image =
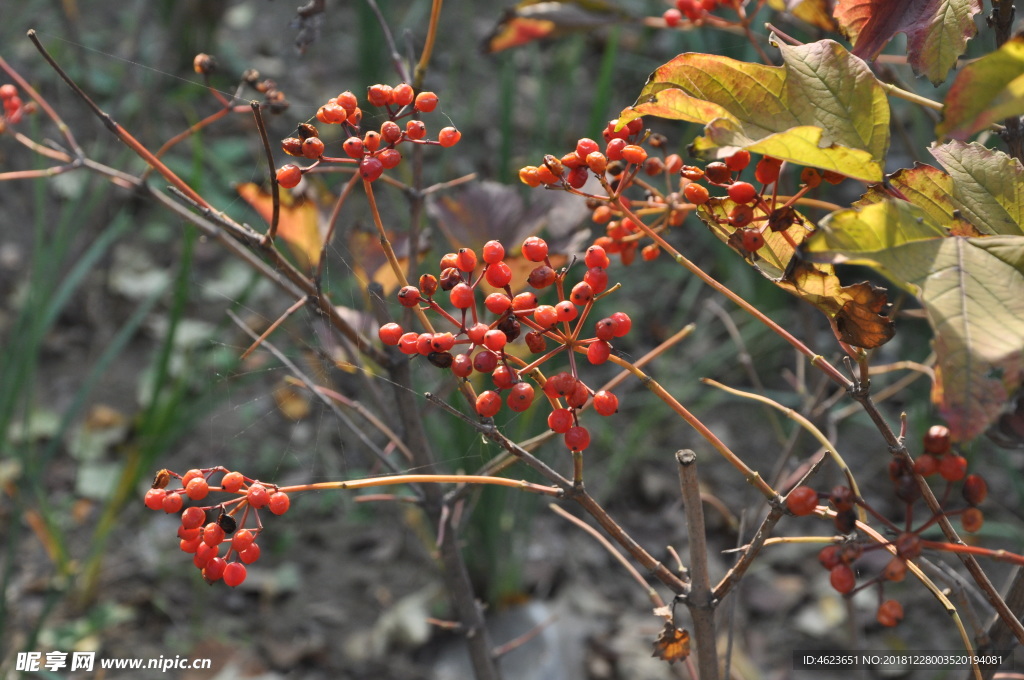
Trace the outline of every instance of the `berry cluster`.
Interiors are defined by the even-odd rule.
[[[690,24],[700,25],[706,22],[711,14],[720,7],[734,7],[737,3],[733,0],[675,0],[674,7],[667,10],[663,13],[662,17],[669,28],[673,28],[685,24],[684,17]]]
[[[3,107],[3,117],[0,121],[0,131],[2,131],[5,123],[13,125],[17,124],[22,120],[24,113],[29,112],[31,108],[26,105],[19,95],[16,86],[8,83],[0,86],[0,101]]]
[[[207,469],[191,469],[182,476],[165,469],[158,472],[151,488],[145,495],[145,505],[152,510],[161,510],[169,514],[181,513],[181,522],[177,533],[182,551],[193,555],[193,564],[200,569],[205,580],[210,583],[222,580],[231,587],[239,586],[246,578],[246,566],[256,561],[260,555],[260,546],[254,541],[262,531],[258,510],[264,507],[277,516],[289,511],[290,497],[275,485],[263,483],[222,467]],[[215,505],[184,507],[187,501],[203,501],[211,491],[232,494],[237,497]],[[224,473],[218,486],[210,486],[210,477],[217,473]],[[173,478],[181,479],[181,488],[167,490]],[[251,515],[256,525],[252,529],[244,528]],[[227,549],[221,557],[221,548],[226,545]]]
[[[437,140],[427,140],[427,127],[421,120],[410,118],[403,127],[398,121],[414,114],[432,112],[438,105],[438,95],[428,91],[415,92],[411,85],[403,83],[393,87],[379,83],[368,88],[367,99],[370,105],[384,109],[388,117],[377,130],[360,131],[363,112],[355,95],[349,90],[329,99],[316,113],[316,120],[323,124],[341,126],[348,136],[342,144],[343,157],[325,156],[326,146],[315,125],[305,123],[298,126],[297,136],[284,139],[281,143],[282,149],[286,154],[315,161],[312,165],[304,167],[293,164],[285,164],[278,169],[276,175],[278,183],[284,188],[296,187],[303,174],[322,163],[357,164],[361,176],[368,181],[375,181],[387,170],[393,169],[401,163],[402,155],[396,147],[403,143],[431,144],[449,148],[459,142],[461,134],[455,127],[444,127],[439,131]]]
[[[609,258],[600,246],[590,246],[583,259],[587,269],[581,280],[567,290],[568,267],[556,272],[548,255],[548,243],[536,236],[527,238],[520,247],[523,259],[537,265],[530,270],[525,282],[531,290],[514,294],[513,269],[507,264],[505,247],[494,239],[483,246],[479,259],[474,249],[464,248],[441,257],[439,278],[427,273],[421,276],[417,286],[405,286],[398,291],[398,300],[404,307],[419,307],[444,319],[454,330],[434,333],[407,331],[395,322],[379,327],[380,340],[408,355],[422,355],[437,367],[448,369],[463,380],[475,372],[490,374],[494,387],[479,394],[474,408],[481,417],[489,418],[498,414],[504,404],[515,413],[527,410],[535,399],[535,388],[523,376],[530,376],[539,384],[552,407],[548,420],[549,428],[563,435],[567,448],[578,452],[588,447],[590,434],[579,422],[579,410],[592,400],[594,411],[609,416],[618,410],[618,397],[609,391],[594,391],[579,378],[574,353],[585,354],[591,364],[602,364],[611,357],[613,339],[625,336],[631,329],[631,319],[622,311],[596,321],[593,337],[583,337],[584,325],[596,301],[607,292]],[[544,363],[562,351],[569,351],[570,369],[545,378],[538,369]],[[530,353],[542,355],[529,363],[507,351],[507,345],[522,334]],[[537,293],[554,288],[558,299],[551,304],[541,303]],[[448,311],[438,303],[439,293],[446,293],[453,311]],[[492,321],[486,322],[478,305],[480,296]],[[485,285],[494,291],[478,296],[478,290]],[[549,350],[548,341],[556,345]]]
[[[531,187],[559,188],[587,197],[594,223],[605,225],[606,234],[593,242],[610,254],[618,254],[624,264],[631,264],[639,253],[644,260],[652,260],[660,254],[659,245],[652,243],[640,248],[644,236],[639,227],[615,203],[616,199],[629,208],[658,216],[648,227],[657,233],[669,226],[679,227],[693,206],[682,205],[675,194],[667,195],[650,181],[659,176],[669,179],[676,176],[684,166],[679,154],[665,154],[666,140],[663,135],[646,133],[640,117],[620,127],[618,119],[610,121],[603,132],[604,146],[589,138],[579,139],[575,149],[559,157],[547,155],[541,165],[523,167],[519,173],[520,180]],[[588,194],[581,191],[591,176],[595,177],[606,191],[605,195]],[[623,193],[634,187],[643,192],[641,196],[629,198]],[[649,154],[644,144],[662,152],[658,155]]]
[[[966,474],[967,460],[953,451],[949,430],[944,425],[931,426],[923,439],[924,453],[915,460],[912,467],[897,458],[889,464],[889,475],[898,498],[907,504],[907,526],[899,527],[875,511],[846,486],[837,486],[827,494],[822,494],[808,486],[795,487],[785,499],[789,511],[798,516],[810,515],[816,511],[820,500],[826,500],[834,510],[834,524],[839,534],[851,535],[856,527],[856,506],[862,507],[887,526],[897,536],[890,544],[864,543],[848,535],[841,543],[829,545],[819,552],[819,563],[830,572],[830,583],[837,592],[847,595],[873,584],[881,585],[887,581],[897,582],[904,579],[907,569],[907,561],[917,558],[925,547],[942,548],[942,544],[924,541],[919,535],[937,521],[939,516],[933,517],[915,529],[911,529],[912,506],[921,494],[914,475],[930,476],[937,473],[948,483],[942,499],[944,504],[949,498],[953,483],[962,480],[961,494],[968,506],[964,508],[943,511],[941,516],[959,515],[964,531],[977,532],[983,524],[983,512],[977,507],[988,495],[987,483],[980,475]],[[896,553],[880,574],[858,587],[853,563],[867,550],[881,549],[893,547]],[[903,617],[903,607],[894,600],[886,600],[880,604],[876,619],[884,626],[895,626]]]

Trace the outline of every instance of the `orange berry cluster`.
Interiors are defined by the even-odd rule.
[[[329,99],[316,113],[316,120],[323,124],[341,126],[348,136],[342,143],[343,156],[325,156],[326,146],[316,126],[306,123],[298,125],[297,136],[283,139],[280,146],[286,154],[315,161],[312,165],[305,167],[287,163],[277,170],[276,178],[281,187],[290,188],[297,186],[303,174],[322,163],[357,164],[361,177],[371,182],[376,180],[385,172],[401,164],[402,156],[397,147],[405,142],[450,147],[460,142],[461,134],[455,127],[444,127],[439,131],[437,140],[427,140],[427,127],[420,119],[410,119],[402,126],[397,121],[415,114],[432,112],[438,105],[438,95],[428,91],[415,92],[411,85],[404,83],[393,86],[379,84],[368,87],[367,98],[370,105],[384,109],[388,117],[377,130],[360,131],[363,112],[355,95],[349,90]]]
[[[687,213],[672,208],[656,187],[640,175],[652,178],[660,175],[675,176],[684,165],[679,154],[653,155],[644,148],[645,144],[663,152],[667,141],[662,135],[645,133],[642,118],[636,118],[619,129],[619,120],[610,120],[603,132],[604,146],[589,138],[579,139],[575,149],[559,157],[548,154],[541,165],[523,167],[519,173],[521,181],[532,187],[560,188],[586,197],[593,211],[592,218],[595,223],[605,225],[606,234],[593,242],[610,254],[618,254],[624,264],[631,264],[639,253],[645,261],[659,256],[660,248],[652,243],[640,249],[641,240],[644,236],[636,225],[611,203],[616,198],[628,207],[658,213],[662,216],[650,227],[658,232],[666,226],[680,226]],[[601,183],[606,195],[589,194],[581,191],[592,175]],[[623,193],[633,187],[643,190],[643,198],[629,199]]]
[[[222,467],[206,469],[191,469],[182,476],[165,469],[158,472],[143,501],[148,508],[172,514],[181,513],[181,522],[177,533],[182,551],[193,555],[193,564],[200,569],[205,580],[210,583],[222,580],[231,587],[239,586],[247,576],[246,566],[260,557],[260,546],[254,541],[263,530],[257,510],[266,508],[275,515],[283,515],[290,508],[290,497],[275,485],[263,483]],[[237,497],[215,505],[184,507],[187,501],[202,501],[211,492],[224,492]],[[210,477],[217,473],[223,473],[219,486],[211,486]],[[172,479],[181,479],[180,489],[167,489]],[[245,528],[250,516],[256,524],[252,529]],[[227,549],[222,557],[219,553],[225,545]]]
[[[967,460],[952,451],[950,432],[944,425],[931,426],[923,439],[924,453],[915,460],[912,467],[896,458],[889,465],[889,475],[894,485],[896,496],[907,504],[907,526],[900,528],[876,512],[846,486],[837,486],[827,494],[821,494],[809,486],[797,486],[786,496],[786,506],[794,515],[803,516],[814,513],[820,500],[827,500],[834,510],[834,524],[839,534],[852,534],[856,528],[856,506],[862,507],[886,525],[897,536],[890,544],[864,543],[855,538],[847,537],[840,543],[830,545],[820,551],[818,558],[821,565],[830,572],[830,583],[837,592],[846,595],[873,584],[881,586],[885,581],[899,582],[905,577],[908,561],[919,557],[924,547],[920,534],[943,516],[959,515],[965,532],[977,532],[983,524],[983,514],[977,506],[985,500],[988,492],[987,482],[978,474],[966,474]],[[955,510],[946,510],[914,529],[909,526],[912,504],[921,496],[915,475],[929,476],[937,473],[947,481],[947,489],[942,501],[948,499],[952,483],[962,481],[961,494],[968,507]],[[858,587],[853,563],[866,551],[885,548],[892,546],[896,553],[879,575]],[[903,607],[894,600],[886,600],[880,604],[876,618],[883,626],[895,626],[903,617]]]
[[[473,249],[464,248],[441,257],[439,277],[424,273],[416,286],[408,285],[398,291],[398,301],[405,307],[418,307],[437,315],[453,327],[453,331],[420,333],[405,330],[397,323],[385,323],[378,331],[382,343],[397,347],[403,354],[424,356],[433,365],[450,370],[460,379],[468,379],[473,372],[490,374],[494,386],[478,395],[474,409],[484,418],[496,416],[504,405],[516,412],[526,411],[535,400],[535,387],[523,377],[530,375],[540,385],[552,408],[548,423],[551,429],[563,435],[567,448],[580,452],[589,445],[590,433],[579,424],[579,411],[590,401],[600,415],[611,415],[618,410],[618,397],[609,391],[594,391],[578,376],[576,361],[570,361],[571,369],[544,379],[538,368],[561,351],[584,353],[591,364],[605,363],[613,353],[612,341],[629,333],[632,320],[622,311],[596,321],[592,337],[583,337],[584,323],[608,285],[608,256],[599,246],[591,246],[583,257],[587,268],[581,280],[569,289],[566,280],[568,269],[554,270],[545,240],[533,235],[521,244],[521,258],[536,264],[526,277],[527,291],[516,294],[513,290],[513,270],[507,262],[505,247],[495,239],[484,244],[479,257]],[[542,356],[529,363],[505,350],[522,334],[529,351]],[[537,292],[554,289],[558,299],[549,304],[542,303]],[[445,292],[453,311],[443,308],[437,299]],[[478,304],[480,296],[491,321],[485,321]],[[483,284],[494,291],[483,295],[477,294]],[[549,341],[556,346],[548,350]]]
[[[29,109],[19,95],[16,86],[8,83],[0,86],[0,101],[3,107],[3,121],[0,122],[14,125],[22,121],[23,116]]]

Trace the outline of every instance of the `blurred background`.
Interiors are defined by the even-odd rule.
[[[262,557],[241,587],[208,586],[177,547],[176,518],[145,511],[141,499],[156,470],[222,466],[283,484],[355,478],[380,472],[351,429],[287,380],[291,373],[267,350],[239,359],[250,341],[226,313],[263,330],[291,301],[179,218],[95,175],[78,171],[43,180],[0,182],[0,621],[0,676],[14,678],[17,651],[85,650],[106,658],[211,658],[211,670],[108,674],[112,677],[249,678],[469,678],[456,635],[426,621],[453,619],[437,577],[432,531],[407,503],[357,501],[355,493],[306,493],[295,498],[289,516],[267,520]],[[88,156],[135,174],[145,167],[86,110],[24,37],[31,27],[62,66],[103,109],[151,149],[220,108],[191,67],[197,51],[217,57],[213,87],[232,94],[246,68],[277,82],[291,108],[267,119],[272,146],[338,92],[398,81],[378,20],[365,2],[326,2],[326,12],[299,23],[294,4],[280,0],[143,0],[82,2],[33,0],[4,7],[0,54],[61,113]],[[425,185],[476,174],[476,181],[437,193],[429,205],[430,264],[450,248],[437,224],[440,217],[475,235],[510,239],[533,227],[566,252],[598,234],[582,201],[527,188],[517,181],[518,168],[572,150],[579,137],[595,137],[634,98],[653,69],[683,51],[758,59],[743,35],[706,28],[683,32],[645,27],[637,18],[659,17],[668,5],[646,1],[571,4],[562,36],[489,54],[481,49],[508,18],[502,5],[445,1],[439,39],[425,82],[442,100],[428,125],[456,125],[464,134],[458,147],[425,153]],[[760,392],[805,413],[832,436],[878,509],[901,515],[885,471],[889,452],[868,421],[778,339],[664,258],[609,272],[623,287],[607,305],[629,312],[635,328],[621,348],[636,359],[691,322],[695,331],[647,369],[767,479],[783,477],[817,451],[813,440],[775,412],[700,385],[701,376]],[[644,592],[593,539],[547,509],[547,499],[489,488],[473,494],[464,526],[465,555],[500,644],[544,626],[503,662],[509,678],[673,678],[686,673],[649,656],[660,625]],[[711,543],[712,578],[720,577],[765,512],[759,497],[696,436],[635,382],[626,381],[616,418],[589,422],[595,441],[587,452],[587,487],[640,543],[669,563],[668,545],[685,555],[687,543],[673,453],[690,446],[700,457]],[[939,606],[917,582],[887,586],[905,605],[909,625],[886,631],[873,624],[877,590],[847,602],[834,595],[812,545],[769,548],[721,611],[723,631],[732,633],[731,664],[741,678],[790,677],[792,650],[837,647],[955,649],[959,641]],[[255,226],[263,223],[234,187],[269,178],[264,152],[250,114],[227,117],[171,149],[165,161],[218,209]],[[821,314],[774,289],[691,216],[669,239],[703,267],[824,354],[834,354],[835,341]],[[366,380],[329,357],[330,337],[314,315],[302,310],[270,339],[318,383],[374,405]],[[994,488],[981,543],[1000,535],[999,547],[1021,548],[1019,454],[981,441],[966,451]],[[346,236],[330,248],[324,285],[367,329],[363,242],[372,229],[364,199],[355,196],[345,207]],[[465,425],[423,402],[425,423],[445,470],[473,471],[498,453]],[[874,364],[927,359],[928,327],[895,290],[898,336],[875,355]],[[895,104],[891,170],[922,158],[932,129],[924,112]],[[430,1],[379,3],[401,53],[418,56],[427,26]],[[884,404],[892,421],[907,411],[914,442],[933,421],[927,379],[910,381]],[[0,137],[0,172],[46,165],[8,135]],[[536,410],[498,418],[510,438],[525,439],[545,431],[544,414]],[[378,194],[386,224],[401,234],[410,216],[401,192],[385,187]],[[421,361],[413,366],[420,392],[451,393],[451,378]],[[682,156],[699,127],[648,120]],[[18,130],[38,141],[62,139],[43,115],[29,116]],[[780,524],[780,533],[828,535],[831,527],[808,519]],[[548,441],[537,454],[563,472],[571,465],[561,442]],[[309,189],[320,206],[342,185],[333,175],[319,175]],[[813,41],[824,32],[765,11],[794,36]],[[861,189],[849,181],[827,198],[840,204],[855,199]],[[941,96],[902,66],[890,66],[897,78]],[[968,601],[970,588],[948,568],[936,568]],[[909,375],[900,371],[876,377],[879,391]],[[819,486],[840,481],[837,471],[826,466]],[[992,565],[997,586],[1008,570]],[[368,382],[390,394],[379,375]],[[61,670],[37,677],[77,677]],[[869,273],[843,271],[852,282]]]

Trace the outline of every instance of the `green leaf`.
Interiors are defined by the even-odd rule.
[[[621,113],[620,123],[645,115],[705,123],[705,136],[696,139],[690,150],[703,157],[723,157],[741,148],[868,181],[880,181],[889,139],[889,109],[885,94],[864,62],[853,56],[835,41],[825,40],[796,47],[779,45],[785,63],[778,67],[747,63],[716,55],[689,53],[680,55],[652,73],[635,106]]]
[[[806,253],[817,261],[858,263],[871,266],[919,298],[933,331],[937,363],[932,398],[957,440],[966,440],[977,436],[999,417],[1002,408],[1022,383],[1024,367],[1024,236],[970,237],[946,236],[946,229],[925,210],[902,200],[891,199],[833,213],[821,223],[818,234],[807,242]]]
[[[946,170],[953,179],[952,199],[960,213],[983,234],[1024,235],[1024,168],[1019,161],[1002,152],[985,148],[981,144],[956,141],[929,149],[933,156]]]
[[[1003,44],[1001,48],[962,68],[946,95],[942,120],[936,127],[937,138],[949,137],[963,140],[997,121],[1024,113],[1024,36],[1019,36]]]
[[[917,74],[924,74],[936,85],[944,81],[948,72],[956,66],[957,59],[965,52],[967,42],[978,32],[973,17],[982,10],[981,0],[838,0],[834,15],[842,31],[854,44],[854,55],[873,61],[889,41],[899,32],[906,33],[908,61]]]

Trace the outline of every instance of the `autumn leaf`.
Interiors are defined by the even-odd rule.
[[[842,31],[854,45],[853,54],[870,61],[875,59],[888,42],[898,33],[906,33],[908,61],[916,73],[925,75],[936,85],[944,81],[948,72],[956,65],[957,60],[965,51],[967,42],[978,32],[973,17],[982,10],[981,0],[838,0],[834,15]]]
[[[1019,235],[1024,234],[1024,167],[1021,162],[1003,152],[989,149],[979,144],[956,141],[929,149],[933,156],[953,179],[952,201],[961,214],[983,234],[996,234]]]
[[[887,178],[887,186],[880,185],[872,185],[861,198],[853,203],[852,207],[856,208],[890,199],[894,197],[906,200],[921,208],[931,219],[947,228],[952,235],[969,236],[980,236],[981,232],[961,216],[959,206],[953,199],[954,183],[952,177],[941,170],[932,166],[918,163],[912,169],[901,169]]]
[[[809,24],[827,31],[835,31],[837,26],[833,17],[833,0],[768,0],[769,6],[778,11],[784,11]]]
[[[936,127],[937,138],[951,137],[962,141],[997,121],[1024,113],[1024,36],[1019,36],[1007,42],[999,49],[962,68],[949,90],[944,101],[943,119]]]
[[[619,23],[630,17],[615,4],[599,0],[577,0],[570,2],[542,2],[538,0],[525,0],[512,8],[508,9],[483,43],[483,52],[492,53],[523,45],[539,39],[552,38],[574,32],[588,31],[603,25]]]
[[[301,268],[308,269],[317,265],[323,245],[323,238],[320,231],[320,220],[318,207],[314,201],[304,197],[298,197],[289,192],[282,191],[277,236],[285,241]],[[254,183],[244,183],[236,186],[238,194],[255,209],[269,225],[272,218],[272,196],[260,186]]]
[[[698,215],[717,237],[735,249],[762,275],[787,292],[815,306],[828,317],[839,339],[848,344],[869,349],[880,346],[893,337],[894,327],[892,320],[886,315],[888,304],[884,289],[864,283],[843,286],[835,274],[833,265],[805,262],[797,252],[802,243],[813,233],[810,223],[797,212],[791,213],[792,224],[778,231],[766,229],[764,233],[765,243],[755,254],[746,253],[734,238],[735,230],[727,224],[727,215],[737,205],[728,199],[712,199],[697,210]],[[768,216],[759,208],[755,208],[754,219],[762,223]]]
[[[976,437],[998,418],[1005,403],[1021,384],[1024,353],[1024,236],[961,237],[948,235],[948,229],[922,208],[901,199],[887,199],[830,214],[819,226],[819,233],[807,242],[806,253],[819,261],[856,263],[871,266],[919,298],[933,331],[937,365],[932,398],[957,441]]]
[[[865,63],[832,40],[823,40],[800,46],[778,45],[785,63],[778,67],[744,62],[717,55],[691,53],[681,54],[652,73],[635,106],[622,112],[620,123],[644,115],[705,123],[705,135],[696,139],[689,150],[700,157],[724,157],[739,148],[869,181],[880,181],[889,140],[889,106],[884,92]]]

